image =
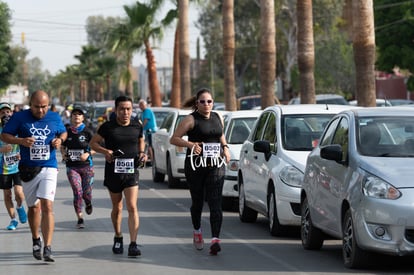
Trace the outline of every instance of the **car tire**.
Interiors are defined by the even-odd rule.
[[[239,217],[242,222],[251,223],[255,222],[257,220],[258,212],[246,206],[245,199],[244,186],[241,182],[239,185]]]
[[[180,179],[174,178],[173,173],[172,175],[172,170],[170,157],[167,157],[167,170],[168,182],[168,186],[169,188],[173,188],[177,187],[180,183]]]
[[[165,174],[158,172],[156,163],[155,156],[154,159],[152,161],[152,173],[153,181],[156,182],[164,182],[165,178]]]
[[[272,186],[268,199],[268,212],[269,226],[270,234],[273,236],[280,236],[286,233],[286,227],[280,224],[278,217],[276,204],[275,193],[274,189]]]
[[[324,240],[324,236],[323,232],[319,229],[313,226],[313,224],[310,213],[309,206],[307,198],[305,198],[302,203],[301,208],[301,235],[302,245],[304,249],[309,250],[318,250],[322,247]]]
[[[348,268],[360,268],[365,266],[369,264],[370,260],[370,253],[361,249],[358,245],[357,240],[355,234],[355,229],[353,223],[352,215],[350,209],[348,209],[345,214],[343,221],[342,253],[343,255],[344,266]]]

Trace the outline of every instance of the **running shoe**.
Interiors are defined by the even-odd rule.
[[[116,254],[122,254],[123,252],[123,237],[114,237],[114,243],[112,249],[113,253]]]
[[[82,218],[79,218],[76,226],[77,226],[78,229],[82,229],[85,228],[84,221]]]
[[[93,210],[92,204],[91,203],[87,205],[86,204],[85,211],[88,215],[92,214]]]
[[[17,211],[19,218],[20,223],[26,223],[27,221],[27,215],[25,210],[23,206],[19,207],[21,208],[17,208]]]
[[[194,231],[193,236],[193,244],[196,250],[202,250],[204,246],[204,242],[201,231],[200,232],[196,231]]]
[[[33,255],[35,259],[40,260],[41,260],[41,249],[42,245],[41,240],[40,238],[36,239],[33,239]]]
[[[136,242],[131,242],[128,249],[128,257],[136,257],[141,256],[141,251],[140,251]]]
[[[51,246],[45,246],[44,249],[43,253],[43,257],[44,261],[49,262],[53,262],[55,261],[52,255]]]
[[[16,230],[18,224],[17,220],[11,220],[10,224],[6,227],[8,231],[9,230]]]
[[[210,255],[217,255],[217,253],[221,251],[220,242],[221,241],[217,238],[213,238],[213,240],[211,242],[210,251]]]

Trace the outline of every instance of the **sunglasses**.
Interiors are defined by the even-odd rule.
[[[206,104],[204,103],[211,104],[213,103],[213,100],[199,100],[197,101],[201,104]]]

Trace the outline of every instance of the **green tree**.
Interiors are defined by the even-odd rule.
[[[10,46],[8,44],[11,38],[10,25],[9,21],[10,19],[10,11],[6,3],[0,1],[0,38],[1,36],[0,45],[0,89],[5,88],[11,83],[11,78],[16,66],[16,61],[13,57]]]
[[[395,2],[387,0],[375,0],[374,5],[375,15],[375,35],[378,57],[377,55],[376,66],[378,70],[389,72],[392,72],[395,67],[414,73],[414,49],[413,45],[414,35],[414,1],[401,1]],[[407,83],[407,87],[410,91],[414,91],[414,79],[411,75]]]

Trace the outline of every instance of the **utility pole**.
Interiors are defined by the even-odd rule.
[[[26,88],[26,89],[28,88],[27,77],[27,66],[25,58],[25,56],[23,56],[23,84]],[[23,48],[25,48],[25,34],[23,31],[21,34],[21,40]]]

